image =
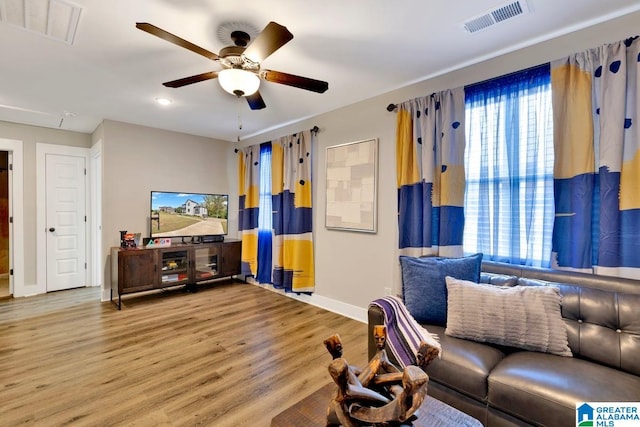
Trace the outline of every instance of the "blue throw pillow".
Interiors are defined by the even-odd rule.
[[[400,260],[402,275],[403,302],[411,314],[418,322],[435,325],[446,326],[447,312],[447,291],[445,277],[450,276],[458,279],[479,282],[481,270],[482,254],[478,253],[467,257],[458,258],[430,257],[419,258],[406,256],[400,256]]]

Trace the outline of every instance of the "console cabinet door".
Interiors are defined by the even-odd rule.
[[[241,241],[235,242],[226,242],[221,245],[222,258],[220,268],[220,274],[223,276],[228,276],[240,274],[241,270]]]
[[[219,275],[220,255],[220,247],[216,244],[204,244],[200,245],[194,246],[193,250],[194,280],[196,282],[210,280],[218,276]]]
[[[180,247],[178,248],[161,248],[157,250],[158,255],[158,263],[160,267],[158,282],[158,287],[165,287],[190,283],[192,281],[190,271],[191,260],[189,247]]]
[[[118,250],[118,293],[123,294],[151,289],[155,288],[157,280],[156,257],[156,251],[143,249],[137,250]]]

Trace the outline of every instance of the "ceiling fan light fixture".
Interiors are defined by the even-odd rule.
[[[249,71],[238,68],[231,68],[220,71],[218,74],[218,79],[221,86],[228,93],[238,96],[249,96],[253,94],[258,90],[260,83],[260,79],[257,74]]]

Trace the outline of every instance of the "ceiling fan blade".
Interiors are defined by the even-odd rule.
[[[212,60],[217,60],[219,59],[218,55],[207,50],[192,43],[166,31],[149,23],[136,23],[136,27],[139,29],[163,39],[181,47],[185,48],[189,50]]]
[[[266,106],[263,99],[260,94],[258,90],[254,94],[247,96],[246,97],[248,103],[252,111],[253,110],[257,110],[265,108]]]
[[[212,72],[208,72],[200,74],[179,79],[163,83],[165,87],[177,88],[191,84],[213,79],[218,77],[218,72]]]
[[[247,47],[244,52],[244,56],[254,62],[260,63],[266,58],[293,38],[293,34],[289,32],[287,28],[274,22],[270,22],[264,29]]]
[[[324,81],[309,78],[271,70],[263,70],[260,74],[263,79],[267,81],[286,85],[319,93],[324,93],[328,88],[328,83]]]

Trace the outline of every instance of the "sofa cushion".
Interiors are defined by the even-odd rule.
[[[640,377],[615,369],[577,358],[570,358],[535,352],[520,351],[506,356],[491,373],[488,380],[488,397],[489,405],[507,413],[513,414],[530,423],[553,426],[575,425],[576,402],[604,401],[610,402],[623,401],[637,401],[640,394]]]
[[[424,325],[428,330],[439,335],[442,348],[441,358],[433,360],[428,366],[426,371],[432,381],[439,383],[485,403],[488,391],[487,378],[492,369],[496,366],[505,355],[500,349],[484,344],[452,337],[445,335],[443,327],[432,325]]]
[[[489,284],[500,286],[514,286],[518,284],[518,276],[491,273],[481,272],[480,278],[479,282]]]
[[[483,284],[447,277],[446,281],[448,292],[448,310],[446,334],[455,337],[521,348],[533,351],[546,352],[562,356],[572,356],[571,350],[568,346],[567,330],[561,315],[561,297],[558,288],[543,286],[531,287],[527,286],[505,287]]]
[[[556,283],[551,283],[552,286],[559,288],[562,295],[562,313],[567,330],[569,341],[569,345],[574,355],[613,367],[640,376],[640,319],[638,315],[638,307],[640,307],[640,294],[634,294],[608,291]],[[547,282],[530,279],[519,280],[529,286]]]
[[[445,277],[449,276],[465,280],[478,281],[480,277],[482,254],[476,254],[471,256],[459,258],[428,257],[420,258],[405,256],[400,256],[400,261],[402,273],[402,284],[403,302],[411,314],[418,322],[422,323],[445,326],[447,318],[447,293]]]

